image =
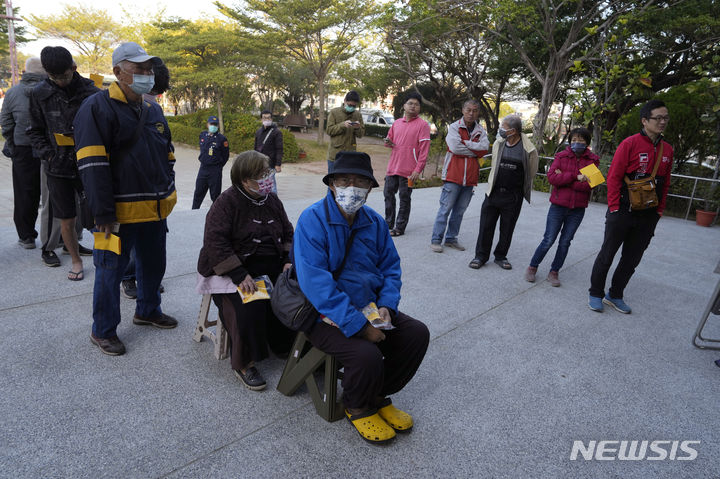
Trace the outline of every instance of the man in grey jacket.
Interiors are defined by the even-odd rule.
[[[35,229],[40,198],[40,169],[41,163],[39,158],[34,157],[32,149],[32,143],[25,130],[30,126],[29,95],[34,86],[46,78],[39,58],[31,57],[26,61],[25,68],[20,83],[7,91],[0,113],[0,122],[2,129],[2,135],[7,140],[3,152],[12,157],[12,175],[14,199],[14,211],[13,218],[19,238],[18,242],[23,248],[32,249],[36,247],[35,240],[39,234]]]

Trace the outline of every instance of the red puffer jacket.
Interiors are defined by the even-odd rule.
[[[557,205],[570,208],[587,208],[589,200],[591,189],[587,181],[578,181],[576,177],[580,174],[579,170],[591,164],[599,165],[599,157],[587,149],[578,158],[568,145],[565,150],[557,153],[551,166],[548,171],[548,180],[553,187],[550,198],[550,202]],[[562,173],[555,173],[558,169]]]

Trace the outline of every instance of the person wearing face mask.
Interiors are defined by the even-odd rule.
[[[45,80],[36,85],[31,93],[30,104],[31,125],[27,131],[35,155],[43,160],[50,205],[49,217],[60,219],[60,231],[66,250],[71,256],[72,266],[67,275],[68,280],[77,281],[84,279],[83,262],[80,255],[87,256],[93,254],[91,250],[79,244],[76,220],[78,216],[77,198],[82,195],[83,187],[80,179],[75,151],[76,132],[73,126],[73,121],[81,105],[89,97],[99,91],[91,80],[81,77],[69,51],[65,48],[48,46],[41,51],[41,63],[48,76]],[[60,263],[54,253],[50,254],[57,244],[50,245],[43,244],[43,259],[48,266]]]
[[[400,391],[413,377],[424,357],[429,341],[429,332],[424,324],[399,311],[401,280],[400,259],[383,217],[364,204],[370,191],[379,185],[373,175],[370,157],[364,152],[342,151],[337,154],[333,170],[322,179],[329,189],[326,197],[304,210],[297,222],[293,245],[294,265],[301,290],[321,315],[306,334],[313,345],[328,354],[335,356],[344,366],[342,385],[346,415],[363,439],[376,443],[390,441],[395,435],[395,431],[408,432],[413,426],[412,416],[393,406],[390,396]],[[377,306],[380,317],[395,328],[387,330],[376,329],[362,311],[372,303]],[[336,280],[332,274],[340,270]]]
[[[351,90],[346,95],[342,106],[330,110],[327,121],[326,132],[330,137],[330,141],[327,158],[328,164],[328,172],[330,172],[337,153],[341,151],[355,151],[357,148],[356,139],[362,137],[365,131],[362,116],[359,110],[360,106],[360,99],[359,94],[355,91]]]
[[[503,269],[508,270],[513,269],[507,257],[515,226],[521,210],[523,198],[529,203],[533,181],[538,169],[538,151],[526,135],[522,133],[522,119],[515,114],[504,118],[498,131],[498,137],[493,145],[491,165],[486,192],[486,197],[482,205],[479,232],[475,250],[475,256],[468,266],[473,269],[479,269],[488,261],[498,218],[500,222],[499,239],[494,251],[495,263]]]
[[[270,166],[276,173],[280,173],[282,169],[283,145],[283,139],[282,132],[272,120],[272,112],[264,109],[261,113],[261,120],[262,126],[255,132],[255,139],[254,150],[269,156]],[[277,193],[277,187],[275,177],[273,174],[273,193]]]
[[[97,229],[108,239],[112,233],[120,238],[120,255],[113,251],[96,249],[93,253],[96,270],[93,297],[93,321],[91,341],[107,355],[125,354],[125,346],[116,334],[120,321],[120,283],[134,247],[137,267],[137,298],[133,324],[168,329],[177,327],[177,320],[162,311],[159,287],[166,268],[166,219],[176,204],[174,164],[175,160],[169,127],[160,106],[143,100],[143,96],[154,88],[153,61],[157,58],[149,55],[137,43],[129,42],[119,45],[112,54],[113,72],[117,80],[108,88],[88,98],[79,109],[74,121],[75,143],[80,174]]]
[[[273,283],[282,271],[290,267],[290,253],[293,237],[293,228],[277,195],[272,194],[272,173],[267,156],[255,151],[246,151],[237,156],[231,168],[232,186],[223,192],[212,205],[206,217],[203,244],[198,260],[197,293],[211,294],[218,309],[221,320],[230,337],[231,367],[244,386],[252,390],[260,390],[266,388],[266,382],[255,364],[268,357],[268,346],[277,355],[285,355],[290,349],[295,334],[283,326],[273,314],[269,300],[259,300],[243,303],[237,289],[249,294],[256,290],[255,278],[266,274]]]
[[[547,215],[546,228],[543,238],[536,250],[525,273],[525,279],[529,282],[535,282],[537,269],[560,233],[560,238],[558,247],[547,278],[551,286],[557,287],[561,285],[558,274],[568,253],[570,244],[582,220],[590,199],[591,189],[587,177],[580,172],[581,169],[592,164],[599,167],[599,157],[588,149],[592,134],[585,128],[575,128],[569,133],[570,143],[567,148],[557,153],[548,171],[547,178],[552,187],[550,198],[551,205]]]
[[[209,188],[211,201],[215,201],[220,194],[222,186],[222,171],[229,158],[229,144],[227,138],[219,132],[219,119],[215,116],[209,116],[207,123],[207,130],[200,133],[199,139],[200,153],[198,159],[201,165],[198,172],[193,199],[192,209],[199,209]]]

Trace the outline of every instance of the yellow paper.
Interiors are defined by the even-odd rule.
[[[119,236],[112,234],[106,240],[104,232],[93,232],[94,240],[94,249],[103,250],[107,250],[113,252],[118,255],[122,254],[121,253],[121,241]]]
[[[75,145],[74,140],[75,139],[71,136],[58,133],[54,133],[54,137],[56,142],[58,146],[73,146]]]
[[[368,321],[372,322],[377,320],[381,320],[377,306],[374,302],[370,302],[364,309],[363,307],[362,313],[364,314]]]
[[[258,290],[251,294],[247,294],[242,291],[238,285],[238,291],[244,304],[252,301],[264,299],[270,299],[270,295],[267,291],[267,288],[264,280],[254,281]]]
[[[92,80],[97,88],[102,88],[104,80],[104,76],[96,74],[90,74],[89,76],[90,80]]]
[[[595,164],[591,164],[579,170],[581,174],[585,175],[588,179],[589,185],[593,188],[596,186],[605,182],[605,179],[601,171],[600,171]]]

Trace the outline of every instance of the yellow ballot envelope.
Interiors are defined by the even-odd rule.
[[[248,294],[243,292],[239,286],[237,288],[242,300],[243,304],[257,300],[266,299],[270,299],[270,295],[265,281],[261,279],[255,281],[257,289],[254,293]]]
[[[73,146],[75,145],[73,136],[63,134],[59,133],[54,133],[54,137],[56,142],[58,146]]]
[[[122,254],[121,253],[121,241],[119,236],[112,234],[106,240],[104,232],[93,232],[94,240],[94,249],[103,250],[107,250],[113,252],[118,255]]]
[[[605,182],[605,179],[602,173],[595,164],[592,164],[580,169],[579,172],[589,178],[589,185],[593,188],[596,186]]]
[[[101,89],[103,85],[104,80],[104,76],[96,74],[90,74],[89,76],[90,80],[92,80],[97,88]]]

